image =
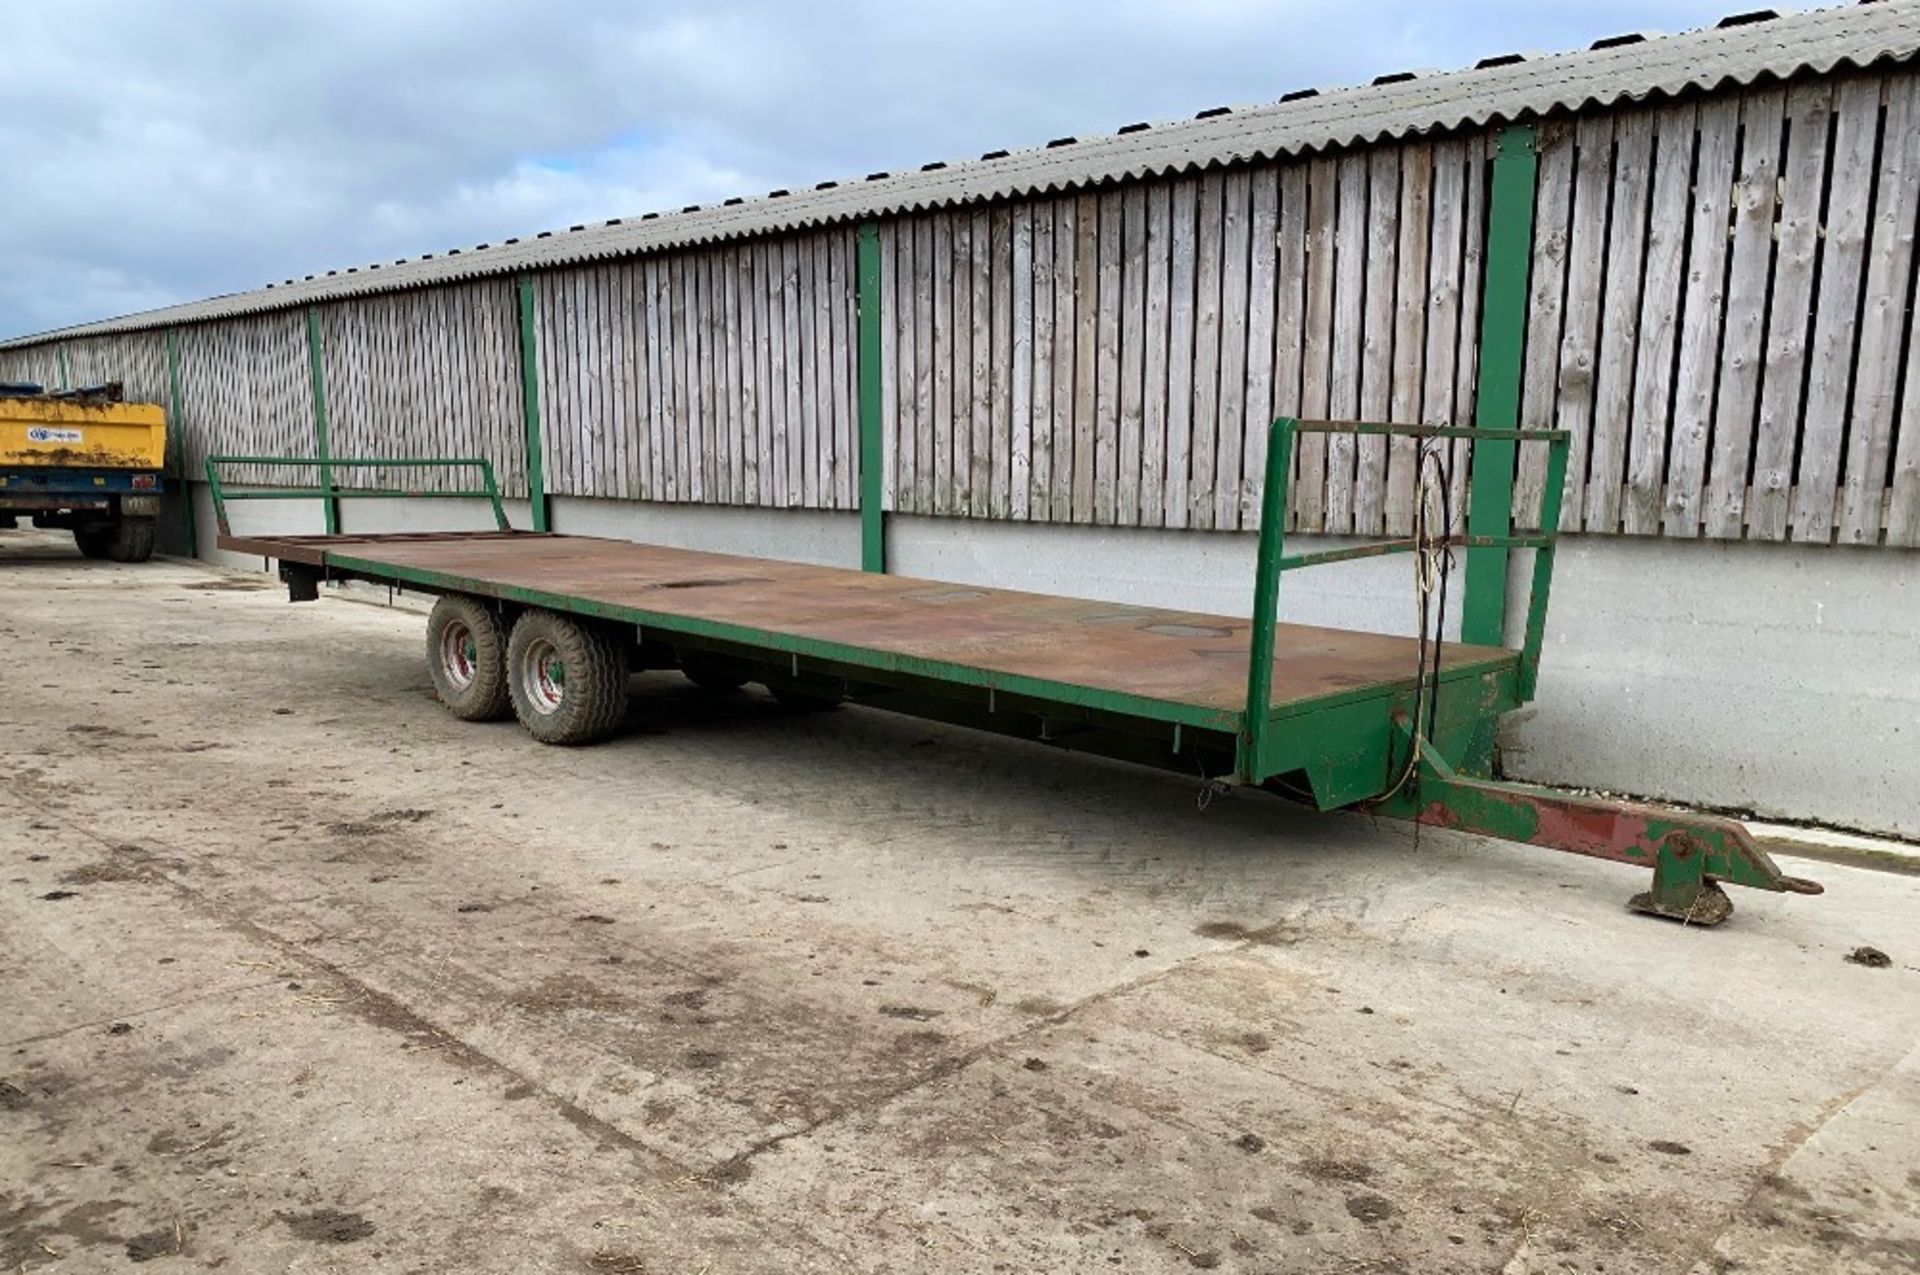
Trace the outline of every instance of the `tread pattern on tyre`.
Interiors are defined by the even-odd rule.
[[[516,619],[509,639],[507,665],[511,699],[516,716],[534,738],[544,743],[566,745],[591,743],[607,737],[624,721],[628,703],[629,647],[609,633],[556,612],[530,608]],[[526,646],[542,636],[558,650],[566,670],[566,682],[560,705],[553,713],[542,714],[527,701],[521,678]]]
[[[123,563],[142,563],[151,559],[155,538],[155,520],[149,517],[123,517],[115,525],[108,537],[106,555],[112,561]]]
[[[495,721],[511,716],[513,709],[508,684],[508,638],[506,626],[497,613],[475,598],[463,595],[444,595],[437,600],[428,621],[426,640],[427,663],[437,697],[456,717],[470,721]],[[476,652],[474,681],[463,689],[447,681],[441,659],[441,637],[448,624],[456,620],[465,625],[474,638]]]

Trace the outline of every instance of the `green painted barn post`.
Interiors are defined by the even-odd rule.
[[[527,478],[532,527],[535,532],[550,531],[548,498],[545,486],[539,393],[538,359],[534,288],[531,276],[523,275],[518,278],[516,290],[518,307],[520,363],[523,395],[524,461]]]
[[[322,352],[322,340],[317,307],[308,306],[306,312],[310,376],[314,418],[316,458],[319,463],[320,486],[325,494],[323,500],[326,534],[337,535],[340,530],[340,504],[333,495],[334,487],[328,433],[328,420]]]
[[[1518,429],[1537,170],[1534,131],[1530,125],[1514,125],[1500,132],[1493,162],[1483,291],[1474,423],[1477,428]],[[1494,547],[1467,549],[1460,639],[1471,644],[1500,645],[1504,636],[1509,548]],[[1488,440],[1473,445],[1467,527],[1470,535],[1504,536],[1510,533],[1517,443]]]
[[[882,313],[878,224],[866,221],[859,226],[857,251],[858,313],[857,363],[858,367],[859,491],[862,569],[871,572],[886,572],[886,553],[883,502],[883,471],[884,457],[881,395]]]
[[[177,328],[169,328],[166,332],[168,395],[167,415],[170,445],[178,462],[180,493],[184,524],[183,532],[188,558],[198,558],[197,525],[190,480],[185,459],[185,431],[181,408]]]
[[[72,388],[68,355],[66,344],[62,342],[56,345],[56,351],[61,390],[67,390]]]

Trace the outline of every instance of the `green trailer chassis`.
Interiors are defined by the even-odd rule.
[[[1565,432],[1281,420],[1270,427],[1244,702],[1235,706],[1127,694],[1088,678],[1037,676],[760,624],[726,623],[653,604],[500,572],[465,572],[395,561],[409,543],[498,540],[513,546],[576,539],[511,530],[489,462],[465,458],[369,461],[215,456],[206,463],[224,548],[278,558],[292,599],[314,599],[321,581],[361,580],[428,593],[469,595],[509,613],[537,608],[634,629],[641,666],[687,665],[694,659],[718,660],[779,692],[822,696],[1195,775],[1208,792],[1257,787],[1326,809],[1347,808],[1651,869],[1651,886],[1630,902],[1638,910],[1696,925],[1716,925],[1732,911],[1722,883],[1778,892],[1820,893],[1818,884],[1783,875],[1736,821],[1701,814],[1587,797],[1494,779],[1494,731],[1501,716],[1531,699],[1537,686],[1567,449]],[[1274,683],[1281,580],[1289,571],[1386,553],[1448,554],[1455,549],[1534,552],[1530,595],[1521,647],[1302,698]],[[1296,437],[1304,432],[1384,435],[1437,443],[1457,441],[1549,447],[1546,494],[1537,533],[1493,535],[1437,534],[1304,554],[1286,555],[1287,483]],[[461,535],[278,537],[233,536],[227,523],[229,501],[317,499],[404,495],[487,500],[499,531]],[[447,466],[478,471],[480,486],[426,489],[338,486],[337,475],[359,469],[417,472]],[[239,464],[317,466],[323,473],[318,487],[235,487],[221,479],[223,467]]]

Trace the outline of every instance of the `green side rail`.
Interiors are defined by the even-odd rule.
[[[499,531],[513,531],[507,516],[491,462],[483,457],[439,457],[374,460],[233,455],[216,455],[207,457],[205,467],[221,536],[231,535],[226,505],[230,501],[261,500],[321,500],[329,503],[345,498],[425,498],[488,499]],[[333,480],[334,471],[345,469],[425,469],[434,468],[478,469],[482,486],[475,488],[423,489],[391,488],[340,488]],[[236,465],[311,467],[320,470],[321,480],[316,486],[227,488],[220,476],[220,467]]]
[[[1270,425],[1259,535],[1247,694],[1237,768],[1241,781],[1258,784],[1280,773],[1269,746],[1273,714],[1271,704],[1281,574],[1302,568],[1415,551],[1420,545],[1411,537],[1288,556],[1283,552],[1289,478],[1295,441],[1300,434],[1346,434],[1497,443],[1504,445],[1541,444],[1550,447],[1540,531],[1528,535],[1445,534],[1441,543],[1449,547],[1535,550],[1534,571],[1519,672],[1519,696],[1524,703],[1536,689],[1569,443],[1568,431],[1500,429],[1342,421],[1306,421],[1281,416]],[[1511,491],[1509,486],[1502,525],[1511,527]]]

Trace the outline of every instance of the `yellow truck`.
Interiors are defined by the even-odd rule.
[[[30,384],[0,384],[0,528],[14,528],[26,517],[37,527],[70,529],[83,556],[123,562],[144,562],[151,556],[162,488],[166,449],[165,415],[159,405],[122,402],[117,383],[49,394]]]

